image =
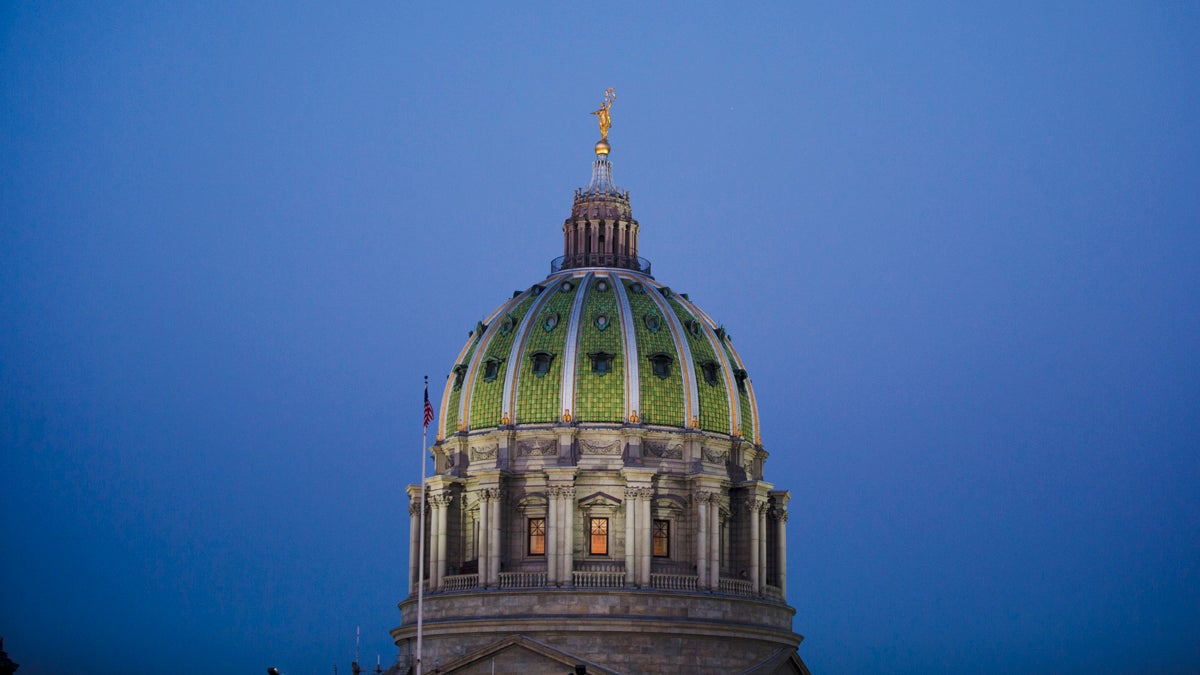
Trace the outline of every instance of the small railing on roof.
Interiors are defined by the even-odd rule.
[[[652,277],[650,261],[642,257],[609,253],[584,253],[567,256],[560,256],[551,261],[551,274],[567,269],[587,267],[611,267],[632,270]]]
[[[443,583],[445,591],[459,591],[477,588],[478,584],[478,574],[464,574],[462,575],[452,575],[444,577]]]
[[[660,591],[697,592],[715,592],[727,595],[764,599],[770,601],[785,603],[786,599],[781,588],[765,583],[761,591],[755,592],[752,582],[744,579],[720,577],[717,589],[701,588],[696,574],[651,573],[649,588]],[[578,589],[607,588],[631,590],[630,582],[619,564],[598,566],[594,569],[572,571],[571,585]],[[563,588],[560,584],[549,584],[545,571],[529,572],[503,572],[499,574],[499,588],[504,589],[538,589]],[[425,593],[431,595],[456,592],[485,590],[479,583],[477,574],[449,575],[443,578],[443,587],[433,592],[425,580]]]

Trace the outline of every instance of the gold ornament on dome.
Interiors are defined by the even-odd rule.
[[[610,87],[605,92],[605,98],[599,110],[590,113],[599,117],[599,125],[603,142],[607,139],[608,133],[611,126],[610,108],[615,99],[614,89]]]

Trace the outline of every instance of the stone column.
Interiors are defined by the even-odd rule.
[[[709,543],[710,555],[709,560],[710,568],[709,577],[710,587],[714,590],[719,590],[721,548],[720,541],[720,497],[716,494],[712,494],[709,510],[710,519],[709,528]]]
[[[638,539],[640,559],[639,580],[640,585],[650,586],[650,572],[653,549],[652,544],[653,531],[652,526],[652,509],[651,505],[652,489],[644,488],[639,491],[639,516],[641,533]]]
[[[709,494],[704,492],[698,492],[695,497],[697,510],[696,517],[698,522],[697,551],[696,557],[697,561],[698,587],[703,588],[709,588],[709,573],[708,550],[709,538],[708,534],[709,524]]]
[[[478,543],[476,555],[478,566],[478,587],[486,587],[489,578],[490,550],[490,508],[491,497],[489,489],[481,489],[479,494]]]
[[[760,504],[756,497],[752,496],[746,499],[746,505],[749,517],[750,533],[750,579],[753,590],[757,593],[760,588],[760,538],[765,538],[760,528]]]
[[[563,487],[561,503],[562,513],[561,519],[563,538],[560,554],[562,560],[561,569],[565,585],[573,585],[573,537],[575,502],[575,487]]]
[[[420,490],[418,486],[415,497],[410,491],[410,499],[416,502],[409,505],[410,523],[409,582],[408,586],[410,595],[416,594],[420,580],[419,554],[420,542]]]
[[[499,577],[501,565],[501,555],[503,544],[501,531],[503,500],[501,489],[492,488],[492,504],[490,509],[489,562],[488,569],[489,573],[488,582],[489,586],[495,587],[499,585]]]
[[[448,530],[448,507],[452,499],[450,495],[443,494],[436,498],[435,512],[438,516],[437,533],[437,555],[438,559],[436,567],[437,575],[437,587],[441,591],[446,573]]]
[[[439,567],[439,587],[444,589],[444,579],[447,574],[448,527],[449,517],[448,508],[452,498],[448,495],[442,495],[441,512],[439,523],[439,536],[438,545]]]
[[[637,539],[636,532],[637,510],[637,489],[627,486],[624,493],[625,499],[625,581],[626,585],[637,586]]]
[[[758,574],[760,583],[754,586],[754,593],[761,593],[766,582],[767,548],[767,503],[764,501],[759,504],[757,511],[759,523],[759,530],[762,534],[759,543],[759,567]]]
[[[788,511],[779,508],[777,524],[778,530],[777,543],[778,549],[776,559],[778,567],[778,585],[786,602],[786,570],[787,566],[786,541],[786,523],[788,519]]]
[[[547,567],[547,582],[551,585],[557,585],[559,580],[558,571],[557,545],[559,536],[558,507],[560,488],[554,487],[547,487],[547,516],[546,549],[545,556]]]
[[[428,505],[430,521],[429,525],[427,547],[428,560],[427,562],[428,590],[432,592],[437,590],[438,577],[437,572],[438,568],[437,547],[437,530],[439,518],[439,510],[435,505],[435,500],[431,495],[428,500]]]

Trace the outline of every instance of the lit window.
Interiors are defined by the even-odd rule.
[[[653,527],[652,552],[654,557],[669,557],[670,523],[666,520],[653,520]]]
[[[590,538],[589,553],[592,555],[608,555],[608,524],[609,522],[607,518],[590,518]]]
[[[534,556],[540,556],[545,554],[545,518],[528,518],[529,555]]]

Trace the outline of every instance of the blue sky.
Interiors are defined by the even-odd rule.
[[[654,273],[728,326],[759,395],[769,480],[792,491],[788,594],[813,672],[1191,672],[1200,669],[1200,72],[1200,9],[1189,3],[924,3],[919,6],[760,4],[329,5],[302,3],[6,3],[0,16],[0,633],[22,673],[259,672],[273,664],[289,675],[347,669],[361,625],[364,661],[395,656],[387,631],[398,622],[408,554],[405,486],[419,477],[420,377],[430,374],[435,399],[468,330],[512,292],[546,276],[573,193],[589,177],[595,110],[607,86],[617,89],[611,136],[616,182],[630,191]]]

